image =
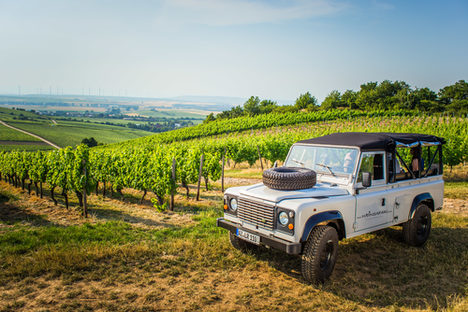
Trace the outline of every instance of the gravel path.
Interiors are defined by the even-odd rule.
[[[39,136],[21,129],[14,127],[0,120],[0,124],[15,130],[26,134],[36,138],[57,149],[59,149],[61,148],[57,145]]]

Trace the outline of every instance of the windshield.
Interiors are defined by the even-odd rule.
[[[293,167],[303,167],[311,169],[321,174],[336,176],[348,176],[353,173],[355,166],[358,153],[358,149],[346,148],[322,147],[317,146],[295,145],[292,148],[286,161],[284,166]]]

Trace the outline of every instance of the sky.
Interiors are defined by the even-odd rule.
[[[58,0],[0,0],[0,94],[50,93],[168,97],[192,95],[244,97],[257,96],[263,99],[282,100],[293,100],[307,91],[321,100],[332,90],[358,90],[360,85],[369,81],[402,80],[414,87],[428,87],[436,91],[459,80],[468,78],[468,1],[462,1],[318,0],[163,0],[157,1],[79,0],[74,1]]]

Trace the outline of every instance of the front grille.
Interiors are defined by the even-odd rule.
[[[244,198],[239,198],[238,203],[238,215],[239,219],[265,229],[274,230],[274,205],[270,205]]]

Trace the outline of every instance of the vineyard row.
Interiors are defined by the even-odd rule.
[[[312,123],[320,121],[330,121],[340,119],[345,120],[360,117],[365,117],[369,118],[378,117],[415,116],[420,115],[417,111],[395,110],[390,111],[386,110],[367,111],[331,109],[326,111],[300,112],[274,113],[252,116],[246,116],[229,119],[224,119],[203,123],[193,127],[183,128],[139,139],[132,140],[130,144],[137,142],[156,144],[169,143],[222,134],[227,133],[236,133],[247,130],[266,129],[272,127],[291,125],[302,123]]]
[[[185,188],[188,196],[189,185],[199,182],[200,158],[204,154],[204,161],[201,173],[208,187],[208,182],[218,180],[221,175],[221,160],[223,155],[235,163],[246,162],[252,165],[260,158],[273,162],[277,160],[284,160],[291,145],[298,140],[325,135],[333,132],[352,131],[399,132],[413,132],[434,134],[445,138],[447,143],[444,149],[443,160],[445,165],[455,165],[468,159],[468,123],[466,119],[455,118],[411,117],[396,117],[388,119],[376,118],[372,119],[366,118],[335,122],[326,126],[314,123],[309,127],[298,127],[283,131],[257,134],[207,138],[168,144],[139,144],[135,146],[122,145],[106,148],[90,149],[83,145],[73,149],[69,147],[49,152],[0,152],[0,172],[3,178],[11,183],[25,187],[25,183],[41,187],[43,183],[47,183],[51,190],[51,196],[54,201],[54,191],[58,186],[62,191],[68,206],[68,192],[74,192],[80,200],[80,205],[86,207],[86,193],[91,191],[100,183],[105,187],[110,184],[110,190],[120,192],[124,187],[142,191],[144,197],[149,190],[155,194],[154,202],[156,206],[163,207],[166,203],[166,198],[179,186]],[[175,180],[172,173],[173,160],[175,163]]]

